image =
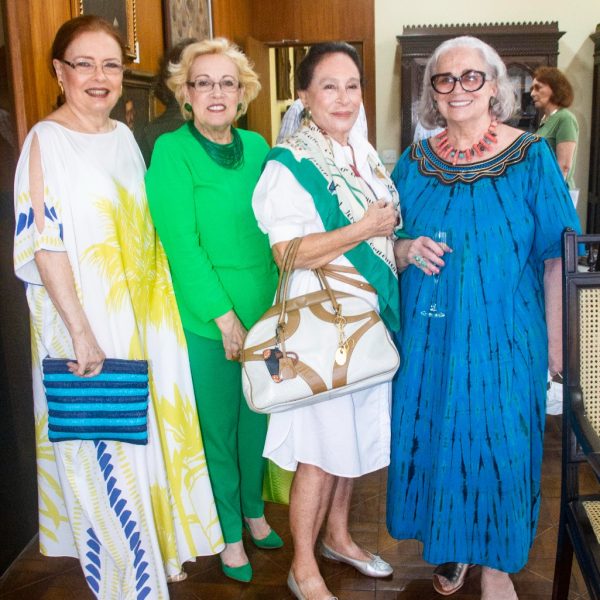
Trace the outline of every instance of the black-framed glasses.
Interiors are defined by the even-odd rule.
[[[430,81],[433,88],[437,93],[444,94],[448,94],[454,91],[457,82],[460,82],[462,89],[466,92],[475,92],[482,88],[486,81],[490,79],[486,73],[478,70],[468,70],[457,77],[449,73],[436,74],[431,77]]]
[[[241,86],[240,82],[236,79],[232,77],[224,77],[218,82],[208,78],[204,78],[199,78],[193,81],[186,81],[187,85],[192,88],[197,92],[201,93],[207,93],[212,92],[215,86],[218,85],[222,93],[235,93]]]
[[[97,64],[94,62],[82,59],[72,62],[62,59],[59,61],[67,65],[77,72],[83,74],[93,74],[97,68]],[[100,64],[100,68],[105,75],[118,75],[123,73],[124,67],[120,62],[108,60]]]

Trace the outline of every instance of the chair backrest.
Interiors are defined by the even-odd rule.
[[[600,275],[592,246],[600,244],[600,235],[577,235],[575,231],[567,228],[562,235],[563,298],[563,341],[564,351],[563,384],[562,455],[561,500],[552,600],[568,600],[571,577],[572,558],[575,554],[591,598],[600,599],[600,499],[597,484],[600,479]],[[582,245],[588,249],[587,266],[581,266],[578,261]],[[583,463],[590,479],[580,480],[579,471]]]
[[[580,389],[586,416],[597,435],[600,435],[600,272],[587,270],[578,265],[578,257],[581,244],[588,245],[600,243],[600,235],[578,235],[568,228],[563,235],[563,328],[565,357],[564,384],[566,395],[570,395]],[[566,406],[567,410],[572,407]]]
[[[600,274],[597,274],[598,282],[597,287],[579,290],[579,322],[580,330],[579,334],[580,380],[580,386],[582,391],[585,410],[596,432],[600,434]]]

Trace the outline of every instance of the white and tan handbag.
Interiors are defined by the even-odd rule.
[[[355,269],[328,266],[314,271],[322,286],[321,290],[292,298],[286,298],[297,250],[302,238],[296,238],[288,244],[284,255],[274,304],[248,332],[241,355],[243,391],[250,410],[261,413],[273,413],[292,409],[344,395],[390,380],[398,368],[401,360],[387,329],[374,308],[363,298],[331,289],[326,278],[328,276],[362,288],[374,290],[371,286],[342,274]]]

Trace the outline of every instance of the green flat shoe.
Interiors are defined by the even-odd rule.
[[[244,565],[237,567],[233,567],[226,565],[221,559],[221,567],[224,574],[228,577],[232,579],[240,582],[247,583],[251,581],[253,576],[253,573],[251,565],[249,562]]]
[[[248,531],[252,541],[258,548],[265,549],[277,549],[283,547],[284,543],[278,534],[272,529],[269,534],[265,537],[261,539],[256,539],[252,534],[249,526],[247,522],[245,522],[245,526]]]

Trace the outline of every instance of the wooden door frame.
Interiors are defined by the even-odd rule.
[[[10,83],[12,108],[15,120],[16,127],[17,145],[20,149],[28,131],[28,126],[24,98],[24,82],[23,63],[21,53],[21,44],[18,27],[17,6],[17,0],[2,0],[3,12],[5,19],[4,28],[4,32],[6,44],[8,75]]]
[[[373,40],[369,39],[351,39],[343,40],[351,44],[361,44],[362,48],[362,62],[364,77],[367,84],[363,92],[363,102],[367,118],[368,126],[368,136],[371,144],[376,148],[376,134],[375,111],[376,106],[375,87],[375,73],[373,53],[374,53]],[[261,43],[269,49],[285,47],[310,46],[319,43],[330,41],[329,39],[314,39],[275,40],[270,41],[260,40],[255,40]],[[263,89],[267,84],[267,82],[263,82]]]

